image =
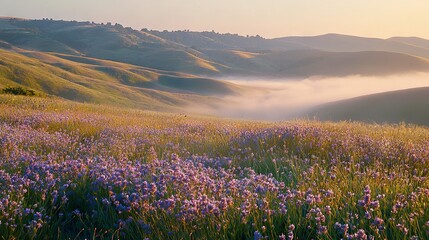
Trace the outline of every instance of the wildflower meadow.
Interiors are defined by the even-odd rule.
[[[429,129],[405,124],[384,125],[343,122],[336,123],[301,120],[286,122],[260,122],[131,110],[76,103],[50,98],[0,95],[0,239],[260,239],[429,239]]]

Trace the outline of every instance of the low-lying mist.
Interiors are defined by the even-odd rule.
[[[222,81],[226,81],[237,85],[244,86],[252,90],[244,91],[240,95],[224,97],[222,102],[211,107],[194,105],[188,109],[192,112],[227,117],[260,120],[285,120],[303,117],[310,108],[326,103],[365,95],[397,90],[429,86],[429,74],[418,73],[418,74],[401,75],[382,77],[366,77],[358,76],[342,77],[320,78],[310,78],[301,80],[285,79],[269,79],[263,80],[235,79],[222,79]]]

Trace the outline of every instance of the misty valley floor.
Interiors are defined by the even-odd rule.
[[[428,126],[429,117],[425,110],[429,103],[425,95],[429,94],[429,75],[424,73],[409,73],[411,74],[372,77],[358,76],[334,77],[316,77],[300,79],[283,78],[279,79],[267,78],[222,78],[218,80],[243,86],[254,91],[244,91],[236,95],[228,95],[223,98],[223,102],[211,108],[207,106],[190,106],[185,109],[199,113],[228,117],[246,119],[279,121],[303,118],[340,121],[345,120],[357,120],[371,123],[373,122],[382,123],[386,122],[393,123],[400,123],[401,121]],[[350,103],[355,98],[354,106]],[[366,100],[370,95],[373,99]],[[338,105],[344,105],[341,109]],[[355,99],[361,97],[363,99]]]

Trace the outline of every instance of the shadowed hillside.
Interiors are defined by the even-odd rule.
[[[231,66],[231,68],[238,69],[237,73],[244,72],[250,73],[254,76],[267,76],[279,78],[283,77],[304,78],[314,76],[346,76],[351,75],[374,76],[382,76],[412,72],[429,72],[429,60],[399,53],[384,52],[378,51],[354,52],[330,52],[315,50],[296,50],[281,52],[257,53],[230,51],[208,51],[207,54],[223,64]]]
[[[340,101],[329,103],[315,108],[307,115],[310,117],[314,116],[318,119],[323,120],[333,120],[335,121],[348,120],[370,122],[375,122],[384,123],[382,122],[395,123],[404,122],[429,126],[429,87],[423,88],[416,88],[369,95]]]
[[[343,53],[325,52],[310,50],[305,50],[301,51],[295,51],[284,53],[277,53],[260,57],[271,62],[278,62],[277,68],[273,70],[280,72],[281,75],[288,75],[300,77],[308,77],[316,75],[323,76],[337,76],[358,75],[381,76],[411,72],[422,72],[429,71],[429,61],[425,59],[402,54],[386,52],[371,51],[365,52],[349,52]]]

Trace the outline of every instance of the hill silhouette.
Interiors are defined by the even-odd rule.
[[[308,48],[321,50],[325,51],[342,52],[376,51],[380,51],[400,53],[410,55],[428,58],[429,56],[429,49],[416,45],[410,44],[410,42],[404,41],[398,41],[398,38],[383,39],[359,37],[337,34],[325,34],[325,35],[306,37],[290,37],[278,38],[274,40],[285,42],[284,43],[300,44]]]

